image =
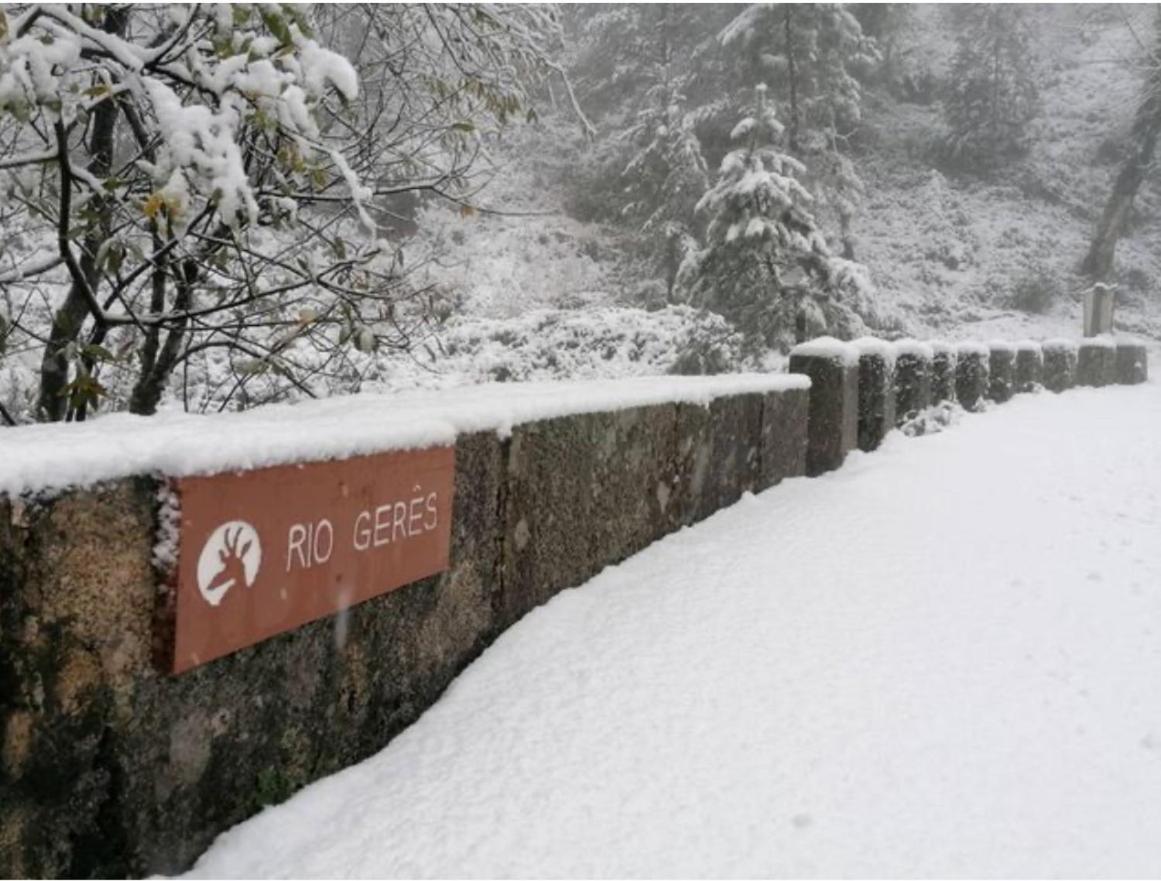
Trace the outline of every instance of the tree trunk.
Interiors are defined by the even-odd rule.
[[[78,339],[90,309],[79,280],[74,278],[64,301],[55,313],[41,364],[37,409],[38,418],[44,421],[61,421],[69,413],[67,391],[69,381],[68,347]],[[115,100],[108,98],[95,108],[89,146],[90,162],[87,170],[99,180],[109,176],[112,164],[118,106]],[[79,266],[90,290],[96,291],[100,273],[95,258],[99,248],[110,233],[111,220],[105,199],[98,195],[93,197],[94,208],[100,220],[84,238]],[[110,7],[105,15],[103,30],[116,36],[124,33],[129,18],[127,9]],[[71,188],[71,184],[61,180],[62,195]],[[68,227],[73,219],[65,215],[59,221]],[[63,159],[60,164],[62,175],[68,173]],[[67,215],[72,206],[62,206]],[[62,141],[61,150],[67,149],[67,144]]]
[[[1081,272],[1098,281],[1107,281],[1112,273],[1117,242],[1123,231],[1135,197],[1152,164],[1161,127],[1161,15],[1159,15],[1157,44],[1150,61],[1150,68],[1144,86],[1144,93],[1137,111],[1131,135],[1131,151],[1120,170],[1086,256],[1081,266]]]
[[[794,40],[792,30],[792,21],[793,11],[789,3],[784,8],[784,23],[788,69],[788,77],[790,93],[790,117],[788,129],[788,143],[790,151],[795,154],[799,153],[798,135],[799,131],[798,80],[794,48]]]

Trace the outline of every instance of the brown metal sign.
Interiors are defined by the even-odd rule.
[[[271,467],[243,472],[175,480],[181,510],[172,668],[176,674],[448,568],[454,473],[454,446],[424,450],[383,453],[336,461]]]

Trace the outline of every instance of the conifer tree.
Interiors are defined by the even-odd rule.
[[[1038,92],[1034,78],[1034,59],[1030,44],[1026,9],[1017,5],[978,4],[957,7],[953,13],[957,31],[957,49],[951,65],[949,90],[944,103],[944,115],[948,130],[943,144],[949,157],[971,168],[1023,153],[1027,147],[1028,125],[1039,110]]]
[[[725,316],[750,337],[771,345],[790,341],[806,302],[830,283],[829,250],[809,210],[813,199],[797,178],[805,171],[802,164],[774,145],[785,130],[776,117],[764,85],[757,86],[752,114],[740,120],[731,135],[740,145],[723,159],[717,183],[701,198],[697,209],[708,216],[707,245],[688,269],[693,302]]]

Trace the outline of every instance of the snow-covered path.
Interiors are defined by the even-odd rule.
[[[422,719],[373,759],[320,782],[221,837],[194,870],[204,875],[543,876],[956,876],[1156,876],[1161,873],[1161,384],[1025,397],[924,439],[891,438],[885,449],[822,479],[790,481],[661,542],[529,615],[473,664]]]

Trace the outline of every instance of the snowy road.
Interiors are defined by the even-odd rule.
[[[222,836],[194,870],[205,875],[546,876],[824,875],[1155,876],[1161,873],[1161,384],[1024,397],[931,437],[909,440],[895,435],[878,454],[854,457],[842,471],[817,480],[793,480],[669,538],[527,616],[461,676],[433,709],[372,760],[333,776]]]

